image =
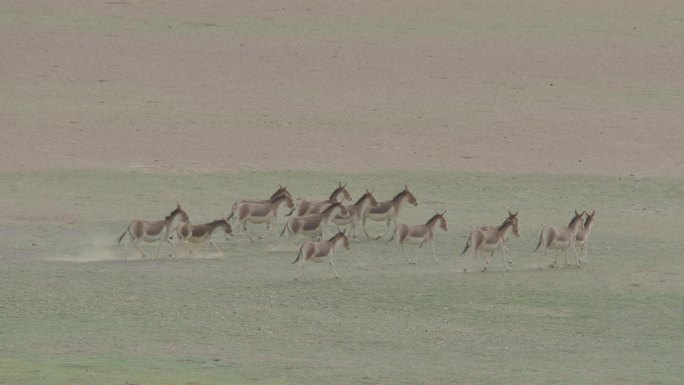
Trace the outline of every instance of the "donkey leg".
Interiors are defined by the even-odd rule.
[[[334,273],[336,279],[339,279],[339,276],[336,270],[335,264],[333,262],[332,258],[328,258],[329,262],[331,265],[333,269]]]
[[[409,264],[413,264],[416,262],[411,261],[409,257],[408,256],[405,251],[404,245],[405,244],[401,243],[401,249],[403,254],[407,260]]]
[[[581,264],[579,255],[577,252],[575,243],[574,245],[573,243],[571,247],[576,259],[576,265],[577,267],[581,267]]]
[[[502,260],[505,267],[507,271],[510,271],[510,267],[508,262],[507,264],[507,257],[510,261],[510,256],[507,256],[507,251],[505,245],[504,245],[501,251],[502,251]]]
[[[124,259],[126,260],[128,258],[129,250],[130,246],[133,244],[134,240],[132,239],[131,238],[131,242],[127,243],[125,248],[124,251]]]
[[[209,240],[209,244],[213,245],[220,254],[224,257],[226,257],[225,255],[219,247],[211,240]]]
[[[582,247],[583,254],[582,263],[587,264],[589,263],[587,258],[588,256],[588,250],[587,252],[588,246],[588,239]]]
[[[484,258],[485,256],[485,262],[482,266],[481,264],[481,271],[483,272],[487,271],[487,267],[489,263],[489,261],[485,253]],[[476,251],[476,254],[479,254],[479,251]],[[477,260],[478,260],[477,256],[476,259]]]
[[[430,243],[432,250],[433,254],[433,258],[434,258],[436,263],[439,264],[439,261],[436,255],[436,252],[434,247],[434,243],[431,239],[430,241]]]
[[[154,257],[159,258],[159,255],[162,242],[161,238],[157,241],[158,243],[158,248],[157,246],[156,256]]]
[[[146,256],[144,251],[140,246],[140,242],[141,242],[140,238],[137,238],[132,244],[132,246],[140,252],[143,258],[147,257]]]
[[[554,261],[550,266],[550,267],[555,268],[558,261],[558,259],[559,251],[557,250],[556,249]],[[545,256],[546,254],[546,248],[545,250]]]

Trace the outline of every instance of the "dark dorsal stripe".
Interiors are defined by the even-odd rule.
[[[378,206],[370,208],[370,213],[377,214],[382,214],[387,213],[387,212],[393,208],[392,202],[379,202]]]

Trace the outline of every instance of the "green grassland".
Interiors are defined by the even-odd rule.
[[[62,173],[0,173],[0,293],[0,384],[213,384],[236,383],[289,384],[360,383],[453,384],[679,384],[684,374],[684,276],[679,239],[684,211],[684,182],[676,179],[656,178],[450,173],[405,173],[346,174],[283,172],[199,174],[70,172]],[[162,246],[162,257],[142,259],[133,252],[127,261],[116,241],[132,218],[158,219],[181,203],[196,224],[225,216],[234,199],[267,197],[280,184],[287,184],[295,197],[325,198],[340,180],[347,185],[354,198],[370,188],[379,200],[389,199],[407,183],[420,205],[404,207],[399,221],[421,224],[437,209],[446,209],[449,231],[436,234],[435,244],[441,264],[435,264],[427,247],[414,265],[409,265],[394,244],[360,238],[334,257],[341,279],[335,280],[328,264],[305,264],[309,282],[295,281],[296,269],[292,263],[299,240],[279,242],[272,237],[253,244],[243,235],[215,238],[226,257],[202,249],[170,258],[171,246]],[[597,210],[587,266],[549,269],[551,258],[532,252],[543,224],[566,224],[574,210]],[[463,272],[465,258],[460,255],[470,228],[482,224],[499,224],[509,210],[520,212],[521,237],[508,240],[513,262],[512,271],[506,272],[499,257],[487,273]],[[380,234],[385,224],[370,223],[369,231]],[[144,246],[152,256],[156,245]]]

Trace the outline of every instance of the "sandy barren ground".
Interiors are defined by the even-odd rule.
[[[209,1],[184,2],[11,0],[0,3],[0,170],[159,170],[188,171],[289,169],[359,171],[397,169],[565,173],[612,175],[658,175],[684,177],[684,128],[684,47],[684,3],[676,1],[574,1],[570,2],[430,1],[337,2]]]
[[[239,383],[470,383],[677,384],[681,383],[683,273],[679,229],[684,211],[684,130],[684,1],[604,0],[352,0],[348,1],[102,0],[1,0],[0,5],[0,345],[0,383],[108,384]],[[411,266],[397,246],[360,239],[336,259],[341,279],[333,281],[328,266],[305,266],[313,282],[294,282],[297,242],[267,239],[251,244],[244,235],[214,238],[227,257],[209,254],[201,264],[189,255],[167,259],[173,248],[164,243],[160,259],[126,256],[125,243],[115,244],[131,218],[158,219],[180,202],[197,224],[224,216],[234,199],[267,197],[278,183],[289,183],[296,197],[326,196],[336,182],[336,171],[360,172],[347,176],[353,196],[368,187],[383,201],[408,182],[421,205],[402,210],[402,222],[419,223],[435,209],[449,209],[449,232],[434,236],[440,265],[433,263],[428,246]],[[541,226],[566,221],[572,209],[598,211],[586,267],[547,268],[553,255],[532,254]],[[467,260],[460,256],[473,225],[500,223],[507,209],[521,212],[521,237],[509,239],[514,271],[508,274],[498,256],[487,274],[461,273]],[[660,175],[674,178],[565,177],[567,173],[598,175]],[[368,231],[378,235],[386,224],[371,223]],[[95,170],[99,172],[52,173],[44,171]],[[275,169],[298,170],[292,173],[261,172]],[[454,170],[445,174],[415,170]],[[314,175],[299,170],[331,171]],[[143,246],[151,256],[156,245]]]

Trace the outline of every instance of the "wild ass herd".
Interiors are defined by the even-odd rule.
[[[162,240],[173,243],[175,257],[179,247],[184,247],[191,253],[188,243],[212,245],[223,255],[223,253],[210,238],[219,228],[227,235],[233,235],[232,221],[238,230],[242,229],[252,243],[257,239],[247,229],[248,224],[265,224],[268,231],[262,238],[273,233],[280,212],[287,208],[286,221],[278,239],[286,235],[290,238],[301,236],[308,237],[299,246],[294,263],[298,264],[299,274],[303,277],[302,264],[307,261],[316,262],[329,261],[337,279],[338,275],[332,259],[334,251],[340,247],[350,248],[349,235],[356,239],[358,226],[362,226],[365,236],[370,240],[378,240],[393,228],[393,233],[387,243],[395,239],[410,264],[417,263],[409,258],[404,249],[405,244],[417,244],[421,248],[426,243],[430,244],[435,262],[439,263],[434,247],[433,240],[436,228],[447,231],[446,211],[436,212],[423,224],[408,224],[396,222],[402,207],[406,203],[417,206],[417,200],[407,186],[390,200],[378,202],[368,189],[354,204],[342,204],[353,199],[344,185],[340,183],[325,201],[313,201],[299,199],[296,203],[286,187],[281,186],[266,200],[243,200],[234,202],[229,217],[198,225],[190,224],[190,219],[179,204],[164,220],[154,221],[133,220],[119,238],[118,243],[128,234],[131,240],[124,253],[128,256],[128,247],[133,245],[145,258],[145,252],[140,246],[141,242],[158,242],[156,257],[158,257]],[[551,268],[558,264],[558,253],[563,253],[565,264],[569,265],[565,251],[569,249],[574,253],[578,267],[586,263],[587,247],[596,212],[576,212],[567,227],[547,226],[540,231],[538,244],[534,251],[542,250],[545,256],[548,249],[558,249]],[[469,250],[475,263],[481,271],[486,271],[495,252],[500,252],[506,269],[510,270],[511,261],[507,246],[509,232],[519,238],[518,213],[509,212],[507,217],[500,226],[480,226],[473,229],[461,254],[465,255]],[[370,236],[366,225],[368,220],[386,223],[386,233]],[[580,258],[577,252],[578,246],[583,252],[584,258]],[[333,225],[338,228],[334,235],[329,229]],[[480,264],[479,254],[484,255],[484,264]],[[468,270],[467,259],[464,271]]]

